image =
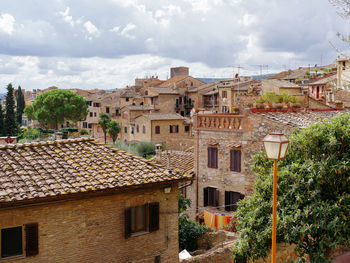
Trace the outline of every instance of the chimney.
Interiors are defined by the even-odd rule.
[[[156,156],[157,160],[161,161],[159,160],[161,160],[162,146],[161,144],[156,144],[155,146],[156,148],[155,152],[156,150]]]

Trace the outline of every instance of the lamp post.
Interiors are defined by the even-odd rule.
[[[270,133],[262,140],[264,145],[265,151],[268,159],[274,160],[274,164],[273,187],[273,211],[272,234],[272,254],[271,252],[272,263],[276,263],[276,223],[277,201],[277,161],[285,158],[289,143],[289,140],[285,137],[283,133],[279,132]]]

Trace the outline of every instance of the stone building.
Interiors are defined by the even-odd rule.
[[[251,172],[252,158],[256,153],[264,149],[261,141],[269,132],[278,130],[288,135],[294,129],[299,129],[304,128],[315,122],[320,121],[324,118],[330,118],[340,113],[340,111],[333,111],[317,112],[309,111],[307,112],[295,112],[284,113],[280,112],[252,113],[247,113],[243,115],[223,114],[199,114],[195,116],[194,128],[194,172],[196,175],[196,181],[187,189],[187,193],[192,192],[192,197],[194,196],[190,213],[193,216],[201,217],[203,210],[208,209],[212,211],[230,212],[236,210],[236,203],[243,197],[252,193],[255,180],[255,175]]]
[[[290,95],[300,95],[302,94],[302,90],[301,86],[298,85],[293,82],[285,81],[286,80],[270,79],[264,79],[266,80],[262,80],[262,92],[270,91],[275,92],[275,93],[280,95],[284,92]]]
[[[0,157],[2,165],[0,169],[0,225],[1,245],[0,260],[5,261],[30,263],[35,262],[146,262],[178,262],[178,184],[192,177],[179,172],[167,169],[152,162],[117,149],[97,144],[93,141],[84,139],[57,141],[0,146]]]

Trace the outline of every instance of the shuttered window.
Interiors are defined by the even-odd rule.
[[[169,132],[172,133],[178,133],[179,131],[179,125],[170,125],[169,128]]]
[[[230,150],[230,170],[233,171],[237,172],[241,172],[241,151],[239,150]]]
[[[155,231],[159,229],[159,205],[158,201],[153,203],[147,204],[139,206],[134,207],[130,207],[125,210],[125,238],[130,237],[133,233],[144,232],[151,232]]]
[[[25,225],[25,230],[26,250],[26,256],[30,256],[37,255],[39,251],[38,240],[38,223],[31,223]]]
[[[160,126],[155,126],[155,134],[160,134]]]
[[[237,207],[237,202],[245,197],[244,196],[244,195],[238,192],[230,191],[225,191],[225,210],[228,211],[236,211]]]
[[[211,168],[218,168],[218,149],[215,147],[208,147],[208,167]]]
[[[203,189],[204,191],[204,206],[215,206],[215,207],[219,206],[219,191],[217,188],[211,187],[207,187]]]

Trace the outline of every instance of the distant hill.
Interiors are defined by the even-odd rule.
[[[195,78],[206,83],[209,83],[221,81],[231,79],[229,78]],[[260,80],[268,78],[276,74],[265,74],[261,75],[257,75],[249,76],[257,80]]]
[[[3,100],[5,98],[6,94],[7,93],[0,93],[0,99]]]

